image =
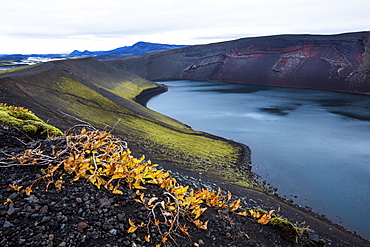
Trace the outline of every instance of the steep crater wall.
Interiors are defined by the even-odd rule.
[[[258,84],[276,86],[319,89],[357,93],[370,93],[370,31],[336,35],[283,35],[242,39],[225,42],[187,47],[146,55],[141,57],[123,60],[107,61],[112,65],[150,80],[176,80],[180,79],[195,80],[214,80],[221,81]]]

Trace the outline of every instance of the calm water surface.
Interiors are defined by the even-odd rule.
[[[294,199],[295,203],[312,207],[315,212],[326,215],[330,219],[370,240],[370,96],[364,96],[315,90],[280,88],[243,84],[216,82],[182,81],[171,81],[163,83],[169,87],[168,92],[155,97],[148,102],[149,108],[179,120],[189,125],[194,129],[203,131],[247,144],[252,149],[252,162],[254,171],[273,186],[278,188],[279,195]]]

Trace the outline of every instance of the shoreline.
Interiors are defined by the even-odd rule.
[[[267,192],[258,190],[254,188],[249,188],[224,180],[219,180],[215,177],[204,175],[195,171],[191,171],[175,166],[177,165],[168,161],[156,160],[152,160],[162,165],[166,169],[184,176],[189,176],[210,184],[217,184],[224,190],[228,190],[233,194],[244,198],[247,200],[255,200],[272,209],[282,208],[283,215],[287,215],[290,221],[301,222],[306,221],[312,228],[312,229],[325,234],[327,238],[347,244],[350,243],[355,245],[352,246],[366,246],[369,244],[368,240],[355,233],[348,230],[325,217],[294,203],[288,201],[284,198],[277,195],[268,194]],[[135,98],[135,102],[136,102],[146,107],[147,102],[153,97],[165,92],[169,90],[166,85],[156,83],[158,87],[144,90],[142,93]],[[233,143],[237,144],[242,148],[244,153],[243,160],[244,165],[248,166],[248,171],[251,172],[251,150],[247,145],[233,141]],[[226,140],[225,138],[212,135],[215,139],[221,139]]]
[[[156,87],[143,90],[140,94],[135,97],[134,101],[145,107],[147,107],[147,102],[153,97],[168,91],[168,87],[165,85],[156,83],[152,82],[158,86]]]
[[[209,133],[203,132],[204,133],[209,137],[216,140],[220,140],[228,142],[242,149],[239,161],[243,164],[243,170],[246,169],[249,173],[254,174],[252,171],[251,156],[251,149],[245,144],[241,143],[218,136]],[[144,90],[137,96],[136,96],[134,101],[138,103],[147,108],[147,104],[151,98],[152,98],[168,91],[168,87],[165,85],[152,82],[157,85],[157,87]],[[192,129],[191,126],[184,124],[188,127]]]

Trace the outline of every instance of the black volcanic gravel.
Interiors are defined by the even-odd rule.
[[[0,160],[2,168],[0,168],[0,246],[103,246],[107,247],[120,246],[138,247],[143,246],[155,246],[160,243],[162,238],[158,233],[156,228],[140,228],[133,233],[128,233],[129,219],[136,223],[147,222],[150,212],[141,204],[132,200],[138,197],[134,191],[127,188],[120,188],[124,193],[120,195],[115,195],[103,188],[99,189],[86,180],[80,180],[74,183],[64,182],[61,190],[57,190],[54,186],[50,186],[49,191],[45,193],[45,181],[34,185],[34,191],[29,197],[24,193],[16,193],[8,184],[17,184],[25,187],[41,176],[40,170],[42,166],[9,166],[9,155],[14,156],[22,152],[26,149],[38,147],[51,151],[52,146],[62,145],[63,140],[30,142],[30,139],[15,129],[1,126],[0,130],[1,145]],[[240,216],[226,211],[219,211],[209,207],[201,217],[202,221],[209,220],[207,231],[196,228],[192,223],[180,218],[180,223],[187,225],[191,238],[178,235],[172,235],[178,246],[321,246],[318,235],[313,231],[303,234],[298,240],[286,238],[281,230],[268,226],[257,224],[253,218]],[[203,188],[218,189],[216,184],[205,183],[201,180],[182,174],[175,173],[171,174],[183,185],[189,185],[194,188]],[[164,199],[164,190],[154,185],[145,185],[147,188],[144,194]],[[241,198],[245,207],[258,208],[260,204],[251,199]],[[144,241],[149,229],[151,233],[151,242]],[[165,246],[177,246],[173,241],[168,240]],[[12,199],[12,203],[2,204],[8,199]],[[63,181],[69,181],[66,176]]]

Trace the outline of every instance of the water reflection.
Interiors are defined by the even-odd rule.
[[[149,101],[148,107],[190,125],[194,129],[204,131],[247,144],[252,149],[252,160],[255,171],[274,187],[278,187],[280,195],[293,196],[294,201],[302,205],[309,205],[317,212],[325,214],[332,220],[338,223],[342,222],[345,227],[370,238],[370,216],[367,212],[370,204],[370,96],[302,89],[280,88],[232,83],[184,81],[165,82],[169,88],[169,92],[158,96]]]

